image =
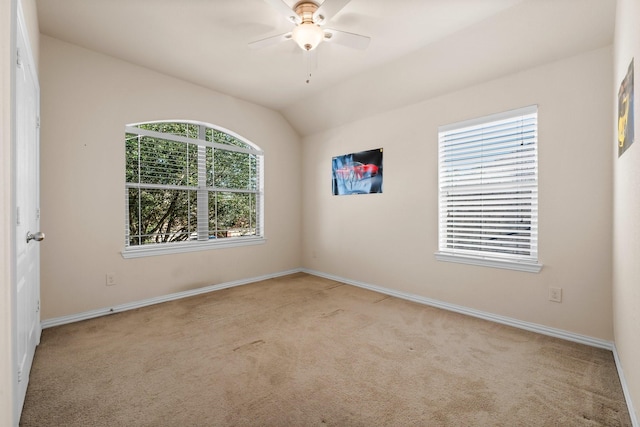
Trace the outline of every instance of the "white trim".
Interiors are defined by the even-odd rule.
[[[536,105],[438,127],[438,210],[438,250],[444,254],[462,256],[461,262],[479,265],[536,272],[525,267],[520,267],[519,262],[538,265],[538,117]],[[459,262],[456,258],[437,258],[446,261]],[[502,259],[516,262],[503,264]]]
[[[201,242],[197,241],[176,243],[174,244],[169,243],[156,245],[152,244],[147,245],[131,246],[124,249],[121,253],[122,257],[126,259],[137,258],[152,256],[185,253],[208,250],[264,244],[267,239],[259,237],[241,237],[239,238],[226,238],[214,241],[209,241]]]
[[[180,142],[185,144],[189,144],[208,147],[228,151],[259,155],[264,155],[263,150],[256,149],[244,140],[240,138],[235,138],[240,140],[244,143],[252,147],[253,148],[246,148],[225,144],[208,141],[206,139],[194,138],[190,138],[179,135],[148,130],[132,126],[125,126],[125,133],[148,136],[153,138]],[[212,127],[206,124],[200,124],[211,129]],[[175,122],[178,123],[185,123],[184,121],[182,122]]]
[[[492,114],[481,117],[460,121],[444,125],[438,126],[438,132],[446,132],[460,128],[466,127],[470,127],[482,124],[486,122],[501,121],[499,120],[510,119],[519,116],[533,114],[538,112],[538,104],[528,106]]]
[[[17,298],[17,282],[16,223],[17,210],[16,191],[16,132],[16,77],[15,66],[17,59],[18,31],[20,31],[18,21],[24,23],[22,3],[18,0],[10,0],[10,28],[2,30],[2,37],[8,37],[10,66],[7,72],[9,76],[9,87],[2,87],[3,95],[9,93],[9,123],[2,122],[9,128],[9,150],[2,146],[3,152],[10,155],[9,166],[10,182],[7,183],[9,188],[10,208],[7,216],[9,220],[9,247],[8,254],[9,260],[10,292],[2,295],[8,295],[10,308],[10,343],[9,356],[10,372],[9,377],[10,383],[8,389],[12,415],[9,418],[14,426],[18,426],[21,414],[21,406],[18,389],[17,351],[18,347]],[[30,44],[27,33],[25,40],[30,50]],[[5,420],[8,418],[3,415],[0,419]],[[2,85],[6,80],[3,75]],[[3,109],[6,104],[3,99]],[[7,386],[3,383],[3,387]]]
[[[197,147],[197,185],[152,184],[140,174],[146,170],[138,152],[136,178],[138,182],[125,182],[125,246],[121,253],[124,259],[129,258],[189,252],[225,247],[245,246],[264,243],[263,213],[264,209],[264,185],[261,180],[264,174],[264,153],[254,144],[236,134],[232,135],[206,123],[187,121],[166,122],[166,121],[148,123],[191,124],[198,129],[198,138],[190,138],[168,132],[160,132],[137,128],[144,123],[125,126],[125,146],[129,151],[129,140],[137,143],[138,151],[142,149],[139,137],[143,135],[184,144],[191,144]],[[145,189],[176,190],[180,192],[197,192],[197,225],[198,242],[188,242],[153,244],[130,245],[132,239],[149,238],[147,234],[140,234],[142,230],[138,230],[138,234],[131,235],[131,214],[129,202],[131,188],[141,191]],[[225,238],[224,241],[207,239],[208,222],[214,218],[210,218],[209,194],[234,193],[245,195],[255,195],[256,200],[255,209],[256,222],[255,227],[255,236],[230,239]],[[255,157],[257,189],[243,188],[221,188],[214,185],[207,187],[206,156],[204,147],[209,147],[219,152],[226,151],[244,153]],[[207,141],[205,133],[208,129],[233,137],[247,147],[240,147]],[[138,212],[137,225],[141,229],[142,213]],[[127,138],[127,134],[133,134],[137,138]],[[140,210],[140,195],[138,195],[138,211]],[[213,212],[217,224],[217,212]],[[163,171],[156,175],[162,177]]]
[[[459,263],[478,266],[482,266],[520,271],[534,273],[539,273],[543,266],[542,264],[515,260],[493,258],[474,256],[468,256],[457,254],[451,254],[443,252],[435,252],[434,255],[437,261],[441,261]]]
[[[612,350],[618,374],[625,399],[633,427],[640,427],[640,424],[636,415],[631,397],[622,368],[621,362],[619,358],[615,343]]]
[[[256,194],[260,194],[260,190],[252,190],[228,188],[211,186],[202,186],[204,187],[181,185],[170,185],[156,184],[134,183],[125,183],[125,188],[128,189],[132,188],[137,189],[158,189],[162,190],[166,189],[184,191],[197,191],[201,189],[208,191],[231,193]]]
[[[633,405],[632,399],[623,373],[622,366],[614,342],[600,339],[563,330],[481,311],[403,292],[344,278],[304,268],[300,271],[310,274],[381,293],[418,303],[502,324],[552,337],[607,350],[612,351],[619,378],[629,414],[633,427],[640,427]]]
[[[518,328],[582,344],[613,351],[615,347],[613,342],[542,325],[478,310],[416,295],[394,290],[304,268],[299,268],[277,273],[223,283],[171,294],[119,305],[51,319],[43,320],[41,324],[43,329],[93,318],[118,312],[126,311],[160,303],[179,299],[228,288],[248,284],[301,272],[317,276],[418,303]],[[616,355],[616,365],[618,360]]]
[[[502,324],[552,337],[607,350],[612,351],[614,360],[633,427],[640,427],[633,405],[631,397],[623,372],[622,367],[614,342],[600,339],[563,330],[481,311],[399,291],[348,279],[337,276],[303,268],[302,272],[370,290],[418,303]]]
[[[140,130],[139,125],[158,123],[186,123],[194,125],[203,125],[207,127],[230,135],[252,147],[256,150],[262,152],[262,150],[254,143],[250,141],[246,138],[230,130],[223,127],[206,122],[198,121],[194,120],[174,119],[167,119],[163,120],[159,120],[133,123],[128,124],[124,127],[131,127]]]
[[[228,282],[170,294],[129,303],[89,311],[71,315],[48,319],[41,322],[42,329],[53,327],[117,313],[157,304],[189,297],[224,289],[248,284],[279,277],[301,272],[300,268],[246,279],[244,279]]]
[[[418,303],[486,320],[553,337],[608,350],[612,350],[614,346],[613,342],[550,327],[473,309],[462,306],[451,304],[445,302],[369,284],[303,268],[302,272],[374,291]]]
[[[359,287],[395,297],[430,306],[533,332],[594,347],[612,351],[619,378],[633,427],[640,427],[634,410],[632,401],[615,345],[613,342],[591,337],[541,325],[477,310],[407,293],[344,278],[304,268],[299,268],[277,273],[223,283],[148,299],[56,318],[48,319],[41,322],[41,328],[44,329],[94,318],[193,296],[224,289],[248,284],[301,272]]]

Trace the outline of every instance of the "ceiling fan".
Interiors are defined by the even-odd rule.
[[[365,49],[369,44],[370,38],[362,35],[321,27],[343,8],[351,0],[324,0],[320,5],[314,1],[306,0],[298,1],[292,9],[282,0],[265,0],[283,15],[289,21],[296,25],[290,32],[248,43],[250,48],[257,49],[273,45],[289,40],[293,40],[306,52],[313,50],[323,41],[341,44],[355,49]]]

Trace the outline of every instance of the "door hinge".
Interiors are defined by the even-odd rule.
[[[17,377],[17,379],[18,383],[22,382],[22,369],[18,368]]]
[[[19,48],[16,51],[16,63],[19,68],[22,68],[22,63],[21,52]]]
[[[40,117],[38,116],[36,116],[36,128],[39,129],[40,127]]]
[[[36,312],[40,312],[40,300],[37,301]]]
[[[20,206],[16,207],[16,225],[20,225]]]
[[[40,210],[38,207],[36,210],[36,220],[40,220]]]

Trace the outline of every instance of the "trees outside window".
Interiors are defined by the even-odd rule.
[[[262,238],[262,212],[263,196],[261,182],[263,152],[253,144],[239,136],[211,125],[193,122],[152,122],[129,125],[125,128],[126,174],[126,221],[125,252],[144,247],[162,245],[187,247],[219,246],[242,239]]]

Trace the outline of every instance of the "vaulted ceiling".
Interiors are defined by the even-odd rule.
[[[315,61],[308,61],[301,49],[291,40],[257,50],[247,48],[249,42],[290,31],[293,25],[265,0],[37,0],[40,30],[43,34],[140,65],[196,84],[280,111],[302,136],[487,80],[611,44],[614,32],[615,0],[352,0],[326,23],[327,27],[372,37],[366,50],[356,50],[334,43],[322,43],[315,52]],[[312,79],[306,84],[308,67],[312,69]],[[292,8],[296,0],[282,0]]]

